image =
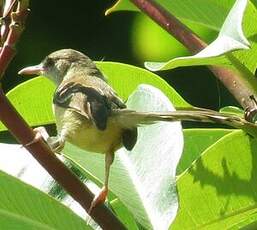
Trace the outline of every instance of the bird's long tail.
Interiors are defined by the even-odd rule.
[[[124,126],[124,128],[129,128],[137,126],[141,124],[151,124],[155,123],[159,121],[169,121],[167,122],[176,121],[190,121],[203,122],[223,124],[236,128],[242,129],[253,136],[257,136],[257,125],[253,124],[238,116],[230,114],[222,113],[216,111],[205,109],[195,108],[189,109],[178,109],[177,111],[161,112],[139,112],[131,110],[126,109],[118,110],[114,110],[113,114],[116,118],[117,122]]]

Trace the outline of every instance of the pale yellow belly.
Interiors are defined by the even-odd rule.
[[[121,127],[116,125],[115,121],[110,118],[107,123],[107,128],[103,131],[96,128],[95,125],[83,116],[71,110],[65,109],[59,107],[55,107],[54,110],[56,118],[56,122],[58,134],[64,137],[65,140],[85,150],[95,152],[101,153],[105,153],[109,151],[114,151],[121,147],[121,139],[122,131]]]

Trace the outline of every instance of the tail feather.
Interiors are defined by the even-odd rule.
[[[130,128],[135,127],[139,125],[143,125],[152,124],[161,121],[171,122],[176,121],[192,121],[214,123],[223,124],[228,125],[232,127],[242,129],[255,136],[257,132],[257,127],[255,124],[251,123],[240,117],[234,115],[221,113],[212,110],[196,109],[186,109],[188,110],[183,109],[175,111],[163,112],[139,112],[131,110],[126,109],[117,110],[113,111],[113,115],[116,117],[116,121],[126,128]],[[253,131],[248,131],[253,129]]]

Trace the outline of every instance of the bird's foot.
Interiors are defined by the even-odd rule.
[[[88,213],[90,214],[92,211],[96,206],[104,203],[107,197],[108,192],[108,188],[105,186],[103,186],[103,187],[97,195],[96,194],[92,202],[91,203]]]
[[[44,140],[49,146],[54,153],[60,153],[64,147],[65,142],[62,138],[58,136],[54,137],[49,137],[49,136],[45,128],[43,127],[38,127],[34,129],[33,130],[35,134],[35,135],[32,141],[28,142],[27,144],[23,145],[23,147],[27,147],[41,140]]]
[[[32,141],[29,142],[24,145],[23,146],[23,147],[27,147],[41,140],[43,140],[47,142],[47,140],[49,137],[49,136],[45,128],[43,127],[38,127],[34,129],[33,130],[35,134],[35,135]]]
[[[54,153],[58,153],[57,154],[61,152],[64,147],[65,143],[65,141],[59,136],[55,136],[57,137],[49,137],[47,138],[47,142],[50,147]]]

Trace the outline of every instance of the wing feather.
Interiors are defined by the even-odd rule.
[[[76,81],[64,81],[57,89],[54,95],[53,102],[55,104],[62,107],[71,109],[75,111],[88,119],[92,121],[99,130],[106,130],[108,118],[113,114],[111,114],[113,109],[123,109],[127,107],[106,82],[98,85],[101,79],[93,79],[94,86],[91,81],[89,85],[82,81],[85,79],[74,82]],[[133,148],[136,142],[137,138],[137,127],[130,129],[124,128],[122,136],[122,142],[125,147],[129,150]]]

